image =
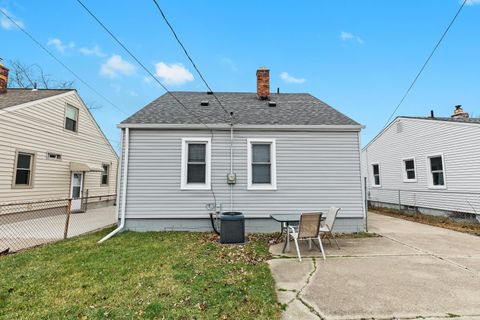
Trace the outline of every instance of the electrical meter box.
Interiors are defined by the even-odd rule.
[[[227,183],[230,184],[235,184],[236,182],[236,174],[232,173],[231,173],[227,175]]]

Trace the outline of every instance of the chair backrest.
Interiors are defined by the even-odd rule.
[[[325,223],[329,228],[331,230],[333,229],[336,219],[337,215],[341,208],[334,207],[330,207],[328,211],[327,216],[325,220]]]
[[[306,238],[317,237],[319,233],[320,226],[322,213],[316,212],[314,213],[302,213],[300,219],[298,235],[299,238]]]

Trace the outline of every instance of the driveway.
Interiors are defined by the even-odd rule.
[[[274,257],[269,263],[277,283],[279,302],[287,304],[284,319],[354,319],[371,318],[380,319],[447,318],[458,316],[462,319],[480,319],[480,237],[381,215],[369,212],[369,231],[377,233],[380,237],[339,240],[341,250],[324,242],[328,260],[323,261],[317,252],[308,250],[307,246],[301,247],[305,257],[310,256],[301,262],[293,258],[295,254],[294,245],[289,254],[281,254],[282,244],[272,246],[271,251]]]

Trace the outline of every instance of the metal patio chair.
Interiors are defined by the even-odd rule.
[[[330,238],[332,238],[334,241],[338,249],[340,249],[340,248],[336,239],[333,233],[332,232],[336,219],[337,215],[341,208],[334,207],[330,207],[328,211],[327,216],[323,224],[321,225],[320,230],[320,234],[322,238],[327,238],[330,244],[331,242]]]
[[[295,243],[296,248],[299,260],[302,261],[301,255],[299,247],[298,241],[305,240],[309,242],[309,249],[312,250],[312,241],[316,239],[319,243],[319,248],[324,260],[326,259],[325,256],[322,243],[319,235],[322,213],[302,213],[300,219],[298,227],[298,232],[295,227],[289,225],[289,232],[288,236],[292,237]]]

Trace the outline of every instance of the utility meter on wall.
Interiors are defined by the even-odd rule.
[[[227,183],[230,184],[235,184],[236,182],[236,174],[232,173],[231,173],[227,175]]]

